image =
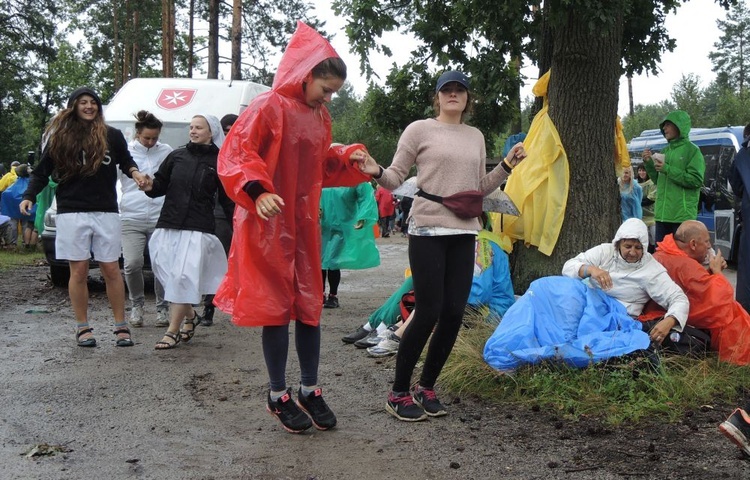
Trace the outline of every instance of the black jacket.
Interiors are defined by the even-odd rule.
[[[104,161],[96,172],[90,176],[79,175],[58,184],[56,191],[57,207],[57,213],[90,212],[118,212],[118,203],[116,189],[118,174],[117,170],[118,166],[126,176],[131,177],[129,170],[133,167],[137,167],[128,149],[124,136],[120,130],[107,126],[108,149]],[[46,148],[39,163],[33,170],[28,188],[24,194],[23,199],[36,202],[36,197],[48,183],[50,175],[54,180],[59,182],[54,161]]]
[[[161,165],[153,180],[153,188],[145,194],[153,198],[165,195],[165,199],[156,228],[198,231],[215,234],[214,208],[216,195],[228,218],[232,217],[232,202],[226,194],[219,180],[216,168],[219,149],[216,145],[193,144],[192,142],[171,152]]]

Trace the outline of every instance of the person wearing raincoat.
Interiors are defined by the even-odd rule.
[[[255,98],[234,124],[219,155],[219,174],[227,192],[236,204],[233,240],[230,251],[228,271],[216,294],[214,305],[230,314],[235,325],[263,327],[262,338],[264,356],[270,379],[267,409],[290,432],[300,432],[312,426],[323,430],[335,427],[336,417],[327,405],[317,384],[320,355],[320,316],[322,312],[321,240],[319,209],[322,187],[357,185],[370,179],[351,163],[364,160],[366,153],[361,145],[331,146],[331,119],[325,105],[342,86],[346,77],[346,66],[331,45],[314,30],[300,21],[281,59],[271,90]],[[295,320],[295,341],[301,372],[301,385],[298,391],[298,405],[293,401],[291,388],[287,389],[285,376],[289,342],[289,322]]]
[[[323,189],[320,202],[320,219],[322,238],[322,271],[324,287],[327,278],[329,285],[329,294],[324,296],[324,308],[339,308],[337,293],[340,282],[342,269],[353,270],[372,268],[380,265],[380,258],[375,241],[373,228],[378,219],[378,211],[371,184],[366,181],[355,187],[335,187]]]
[[[214,210],[218,193],[218,200],[230,217],[232,206],[219,181],[216,169],[217,156],[224,139],[224,134],[218,119],[211,115],[195,115],[191,120],[189,130],[190,141],[185,146],[171,151],[160,165],[153,178],[142,188],[150,198],[165,197],[157,223],[148,244],[154,274],[164,287],[164,299],[170,302],[169,324],[163,338],[154,346],[158,350],[172,349],[181,342],[187,342],[191,340],[201,319],[192,306],[199,303],[203,294],[214,294],[227,269],[226,256],[222,245],[215,232]]]
[[[647,173],[657,187],[656,203],[654,208],[655,220],[655,242],[660,242],[668,233],[675,233],[680,224],[686,220],[693,220],[697,218],[700,190],[704,183],[705,161],[700,149],[688,139],[692,122],[687,112],[676,110],[669,113],[660,124],[660,130],[669,143],[660,154],[652,153],[649,147],[645,149],[642,156]]]
[[[734,298],[734,291],[731,284],[721,272],[727,266],[720,252],[709,259],[708,270],[702,265],[711,248],[710,235],[705,225],[698,221],[685,221],[674,234],[667,235],[658,245],[654,258],[664,266],[672,279],[683,289],[690,302],[687,324],[696,328],[709,330],[711,338],[711,349],[717,351],[721,360],[740,365],[750,364],[750,315]],[[646,320],[660,317],[663,313],[663,309],[649,302],[640,320]]]
[[[643,193],[641,186],[635,181],[633,173],[633,168],[630,166],[622,169],[622,173],[618,180],[618,185],[620,193],[621,213],[621,221],[623,222],[630,218],[635,218],[642,219],[643,213],[641,204]]]

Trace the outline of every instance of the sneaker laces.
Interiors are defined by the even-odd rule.
[[[309,409],[313,415],[328,413],[329,409],[322,396],[317,389],[316,391],[305,397],[305,402],[307,407],[309,404]]]
[[[425,398],[427,400],[432,401],[436,401],[437,397],[435,391],[432,389],[428,389],[421,387],[417,388],[417,393],[421,393]]]
[[[403,405],[405,407],[411,406],[415,404],[411,395],[396,396],[391,393],[389,397],[389,400],[391,403]]]

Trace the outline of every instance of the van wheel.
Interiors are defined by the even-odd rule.
[[[50,280],[54,286],[59,287],[67,288],[70,276],[70,271],[69,267],[65,266],[58,266],[50,265]]]

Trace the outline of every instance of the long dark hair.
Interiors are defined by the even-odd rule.
[[[347,69],[346,65],[342,59],[338,57],[331,57],[316,65],[311,71],[313,78],[322,78],[335,77],[346,81],[347,75]]]
[[[104,159],[108,149],[107,128],[100,107],[97,112],[97,116],[90,122],[84,121],[79,118],[76,111],[82,95],[74,100],[72,107],[61,111],[53,118],[45,132],[48,137],[47,152],[54,162],[57,182],[63,182],[78,175],[91,176],[97,172]],[[81,155],[85,155],[85,161],[81,161]]]

